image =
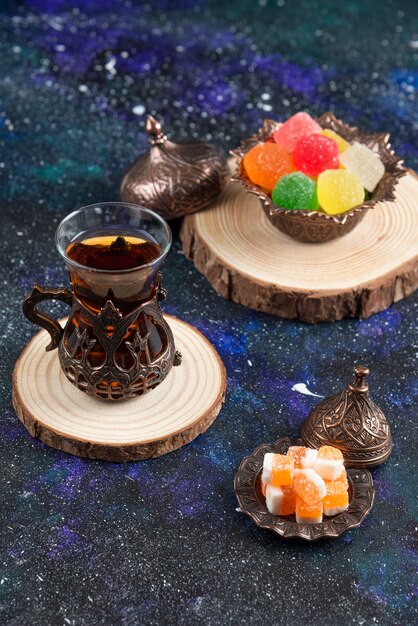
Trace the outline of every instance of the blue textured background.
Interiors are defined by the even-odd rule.
[[[110,0],[2,0],[0,11],[0,169],[1,225],[0,278],[1,515],[4,538],[0,577],[0,622],[7,625],[266,624],[293,626],[349,624],[412,624],[418,619],[414,599],[416,556],[416,491],[413,484],[416,451],[417,359],[417,295],[366,321],[346,321],[312,327],[259,314],[219,298],[183,255],[177,240],[166,265],[167,310],[198,326],[217,347],[229,372],[227,403],[213,427],[189,446],[155,461],[123,465],[89,462],[50,449],[28,435],[13,413],[10,397],[11,371],[18,354],[36,330],[22,318],[20,303],[35,281],[56,286],[68,280],[52,241],[57,222],[72,209],[96,201],[117,199],[122,172],[148,144],[144,134],[145,112],[161,115],[173,137],[203,137],[228,150],[257,128],[264,116],[282,119],[303,108],[317,115],[329,109],[346,121],[372,131],[390,131],[395,148],[409,166],[418,168],[418,119],[416,97],[418,82],[418,2],[401,0],[217,2],[206,0],[157,0],[152,4]],[[376,504],[362,527],[339,538],[314,545],[286,542],[257,528],[238,508],[231,483],[239,461],[259,443],[298,433],[301,423],[318,399],[291,391],[293,384],[303,382],[315,393],[329,395],[350,380],[352,364],[362,360],[372,368],[371,392],[392,423],[396,449],[388,463],[374,472]]]

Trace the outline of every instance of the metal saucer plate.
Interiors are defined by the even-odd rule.
[[[265,452],[271,452],[285,454],[290,446],[304,444],[299,440],[283,437],[278,439],[272,444],[264,444],[257,447],[251,455],[243,459],[236,474],[234,482],[234,488],[241,510],[252,518],[257,525],[267,529],[285,538],[297,538],[312,541],[328,537],[338,537],[348,530],[359,526],[373,505],[375,493],[371,474],[367,469],[348,468],[347,473],[349,485],[349,506],[347,510],[333,517],[325,518],[323,522],[318,524],[297,524],[294,515],[284,516],[276,516],[269,513],[266,507],[264,497],[261,492],[261,474]]]

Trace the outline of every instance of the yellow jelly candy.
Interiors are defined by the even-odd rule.
[[[345,170],[329,169],[319,174],[317,184],[317,192],[319,205],[326,213],[334,215],[340,214],[350,210],[364,201],[365,195],[364,189],[358,176]]]
[[[324,129],[321,133],[322,135],[332,139],[337,143],[339,152],[340,154],[342,153],[350,147],[350,143],[348,142],[339,135],[333,131],[329,129]]]

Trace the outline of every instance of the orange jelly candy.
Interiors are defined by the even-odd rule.
[[[296,495],[294,491],[293,486],[283,487],[282,515],[287,515],[291,514],[295,512],[296,499]]]
[[[290,457],[284,456],[286,455],[275,454],[273,459],[271,480],[270,484],[273,486],[283,486],[292,485],[293,481],[294,460]]]
[[[318,453],[318,457],[321,458],[332,460],[343,460],[343,456],[341,450],[333,446],[325,445],[319,448]]]
[[[287,452],[287,456],[290,456],[294,458],[295,468],[300,469],[304,469],[313,468],[314,463],[316,459],[317,454],[317,450],[309,448],[302,446],[290,446]]]
[[[272,453],[266,453],[263,461],[262,482],[275,487],[291,485],[293,481],[294,459],[284,455]]]
[[[333,481],[329,481],[325,479],[324,478],[326,486],[328,483],[335,482],[339,482],[343,483],[346,489],[348,489],[348,484],[347,473],[345,469],[343,469],[340,475]]]
[[[306,448],[302,446],[292,446],[290,447],[289,447],[287,452],[287,456],[292,457],[294,460],[295,468],[303,469],[303,460],[305,456],[305,454]]]
[[[340,513],[344,511],[348,508],[349,501],[347,488],[342,481],[327,481],[326,486],[326,494],[322,501],[325,515],[332,516]]]
[[[294,487],[296,494],[308,504],[312,505],[322,500],[322,499],[326,494],[326,489],[324,480],[312,469],[307,469],[305,470],[299,470],[294,479]]]
[[[245,155],[243,159],[243,165],[246,172],[251,181],[269,192],[271,192],[280,178],[285,175],[295,171],[295,168],[291,157],[287,151],[276,143],[266,142],[257,145],[250,149]]]
[[[309,524],[320,523],[322,522],[323,512],[323,506],[321,501],[317,502],[313,504],[308,504],[300,497],[296,496],[296,506],[295,510],[297,523],[305,523]]]
[[[343,460],[343,456],[340,450],[332,446],[325,445],[319,448],[317,457],[314,466],[315,471],[325,480],[336,480],[341,474],[344,468]]]
[[[295,512],[296,498],[293,487],[290,485],[283,487],[274,487],[270,485],[266,485],[266,506],[270,513],[274,515],[289,515]]]

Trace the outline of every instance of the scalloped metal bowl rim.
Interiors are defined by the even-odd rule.
[[[301,440],[288,437],[282,437],[277,439],[271,444],[265,443],[260,445],[249,455],[243,458],[238,468],[234,478],[234,491],[241,509],[245,514],[249,516],[258,527],[268,530],[285,539],[290,538],[300,539],[305,541],[312,542],[328,538],[337,538],[350,529],[359,527],[374,505],[375,491],[371,474],[366,468],[347,468],[347,475],[352,485],[353,490],[353,483],[349,473],[358,469],[369,473],[372,492],[370,501],[363,511],[360,519],[353,522],[344,527],[338,532],[326,531],[325,528],[322,534],[315,536],[307,536],[303,534],[298,530],[283,532],[272,524],[260,523],[254,512],[244,508],[239,489],[237,485],[237,478],[241,471],[244,464],[249,460],[256,457],[261,450],[266,448],[274,448],[281,440],[289,440],[294,444],[304,443]],[[255,472],[255,478],[259,474],[261,467]],[[332,520],[338,516],[334,516],[327,519]],[[296,522],[291,523],[298,526]],[[318,523],[313,526],[318,526]]]
[[[268,124],[280,127],[282,123],[266,118],[258,131],[249,137],[242,140],[239,147],[229,151],[236,158],[237,173],[230,178],[231,182],[242,184],[247,191],[259,197],[260,201],[268,208],[270,216],[283,214],[294,218],[309,219],[318,221],[331,220],[338,224],[345,224],[348,219],[358,213],[375,207],[382,201],[396,201],[394,190],[400,178],[406,174],[408,170],[403,165],[403,159],[390,150],[389,133],[366,134],[357,127],[351,127],[335,117],[331,112],[327,112],[315,120],[319,123],[326,123],[341,126],[353,133],[357,132],[361,134],[364,140],[374,141],[380,145],[381,149],[387,153],[388,157],[392,159],[392,164],[396,171],[391,174],[393,180],[392,187],[386,198],[371,199],[340,215],[330,215],[317,211],[309,211],[301,209],[296,211],[283,208],[274,204],[270,196],[246,177],[242,175],[243,170],[242,161],[245,154],[250,148],[266,139],[266,130]]]
[[[264,205],[268,208],[270,216],[274,217],[278,215],[285,215],[294,218],[300,218],[304,219],[309,218],[316,221],[321,221],[325,220],[332,221],[338,224],[344,225],[348,219],[356,214],[371,208],[375,208],[382,200],[375,201],[371,200],[355,207],[349,211],[338,215],[331,215],[323,213],[319,211],[309,211],[302,209],[295,210],[285,209],[274,204],[270,197],[264,192],[258,189],[254,185],[249,183],[237,176],[238,177],[231,177],[230,181],[241,183],[245,188],[247,192],[257,196]],[[388,198],[388,201],[395,201],[395,198]]]

